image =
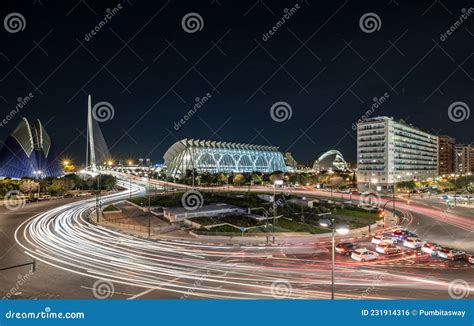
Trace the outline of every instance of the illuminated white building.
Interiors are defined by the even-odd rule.
[[[398,122],[388,117],[377,117],[358,123],[357,128],[357,178],[359,189],[366,190],[391,190],[393,185],[398,182],[414,180],[423,180],[437,176],[438,162],[438,137],[425,132],[403,122]]]
[[[235,143],[187,139],[183,139],[173,144],[167,151],[164,156],[167,174],[171,176],[182,176],[186,171],[195,169],[198,173],[202,173],[206,172],[211,173],[232,173],[255,172],[270,173],[276,171],[286,172],[287,168],[282,153],[278,151],[278,147]]]

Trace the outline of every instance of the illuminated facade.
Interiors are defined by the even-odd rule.
[[[0,176],[4,177],[15,178],[30,177],[32,178],[57,177],[64,174],[54,151],[52,142],[50,137],[38,119],[31,123],[24,117],[20,123],[7,139],[0,153]]]
[[[221,172],[226,173],[234,173],[255,172],[270,173],[276,171],[286,172],[287,170],[283,156],[279,151],[277,147],[223,142],[184,139],[177,142],[170,147],[164,155],[165,165],[169,176],[182,176],[186,171],[195,169],[199,173],[217,173]]]
[[[331,150],[322,154],[315,162],[313,166],[313,170],[317,172],[328,171],[347,171],[348,167],[346,162],[340,152],[336,150]]]
[[[357,124],[357,151],[358,163],[357,181],[360,189],[373,189],[390,190],[394,184],[404,181],[419,180],[436,177],[438,173],[438,137],[430,134],[403,122],[398,122],[388,117],[376,117]]]

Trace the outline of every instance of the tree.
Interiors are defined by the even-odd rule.
[[[52,182],[51,186],[48,187],[48,191],[56,195],[63,195],[64,193],[73,189],[75,185],[73,180],[69,178],[62,178],[60,179],[54,179]]]
[[[291,184],[295,184],[300,183],[300,176],[297,174],[291,174],[288,179]]]
[[[79,175],[72,173],[64,176],[65,181],[66,180],[70,180],[74,183],[74,187],[79,187],[81,186],[83,181]]]
[[[233,184],[236,185],[240,186],[241,184],[245,182],[245,176],[242,174],[238,174],[234,176],[233,180]]]
[[[206,185],[210,185],[212,182],[212,176],[209,172],[205,172],[200,175],[199,178],[200,183]],[[191,177],[192,179],[192,176]]]
[[[103,189],[109,190],[113,189],[116,185],[116,179],[114,176],[107,174],[102,174],[104,175],[100,175],[100,188]],[[99,176],[96,177],[96,178],[97,179]]]
[[[338,176],[332,176],[330,179],[330,185],[334,188],[338,188],[342,185],[344,184],[344,179],[342,177]]]
[[[30,197],[31,193],[38,191],[39,183],[34,181],[35,180],[27,179],[22,179],[19,188],[21,192],[28,194]]]
[[[260,174],[256,173],[252,173],[251,178],[251,182],[252,180],[253,184],[261,184],[262,182],[262,176]]]
[[[228,184],[229,180],[229,179],[224,173],[220,173],[218,176],[218,182],[221,184]]]
[[[416,188],[416,182],[413,180],[409,180],[411,181],[405,181],[397,183],[397,187],[399,188],[406,189],[410,191]]]
[[[275,172],[271,174],[269,179],[272,184],[276,183],[274,182],[278,180],[283,180],[283,174],[279,172]]]

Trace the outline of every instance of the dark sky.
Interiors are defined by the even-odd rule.
[[[17,100],[32,92],[35,97],[0,130],[0,139],[4,140],[22,117],[42,119],[62,155],[72,157],[78,164],[84,160],[85,138],[81,136],[86,124],[87,94],[92,94],[93,104],[105,100],[114,106],[114,118],[100,125],[114,156],[145,157],[160,161],[168,147],[178,139],[187,138],[207,139],[279,146],[282,151],[292,151],[298,161],[314,160],[322,151],[338,148],[348,160],[355,160],[356,151],[355,134],[351,126],[371,107],[374,97],[380,98],[386,91],[390,98],[372,114],[394,116],[437,134],[450,134],[460,142],[473,142],[474,116],[458,123],[448,118],[448,107],[458,100],[474,108],[474,57],[474,12],[444,42],[439,39],[461,16],[463,7],[469,9],[470,1],[397,0],[349,1],[232,1],[228,0],[184,1],[91,1],[10,0],[1,2],[0,97],[1,119],[16,106]],[[193,107],[196,97],[202,98],[209,92],[213,97],[177,132],[173,126]],[[279,123],[271,118],[270,107],[279,100],[291,105],[292,118]],[[24,29],[11,34],[5,30],[4,17],[13,12],[20,13],[26,21]],[[202,29],[192,33],[185,32],[181,19],[188,13],[198,13],[203,19]],[[365,13],[374,13],[380,17],[381,27],[369,34],[361,30],[360,19]],[[115,8],[119,3],[123,7],[90,40],[84,39],[104,18],[107,8]],[[285,9],[295,8],[296,3],[300,8],[266,41],[262,36],[282,19]]]

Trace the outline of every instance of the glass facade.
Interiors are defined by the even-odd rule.
[[[164,155],[165,164],[168,176],[179,176],[183,174],[188,170],[196,169],[198,173],[208,172],[211,173],[232,173],[257,172],[270,173],[276,171],[286,172],[287,170],[282,153],[278,151],[278,147],[211,141],[184,139],[177,142],[170,147]]]

